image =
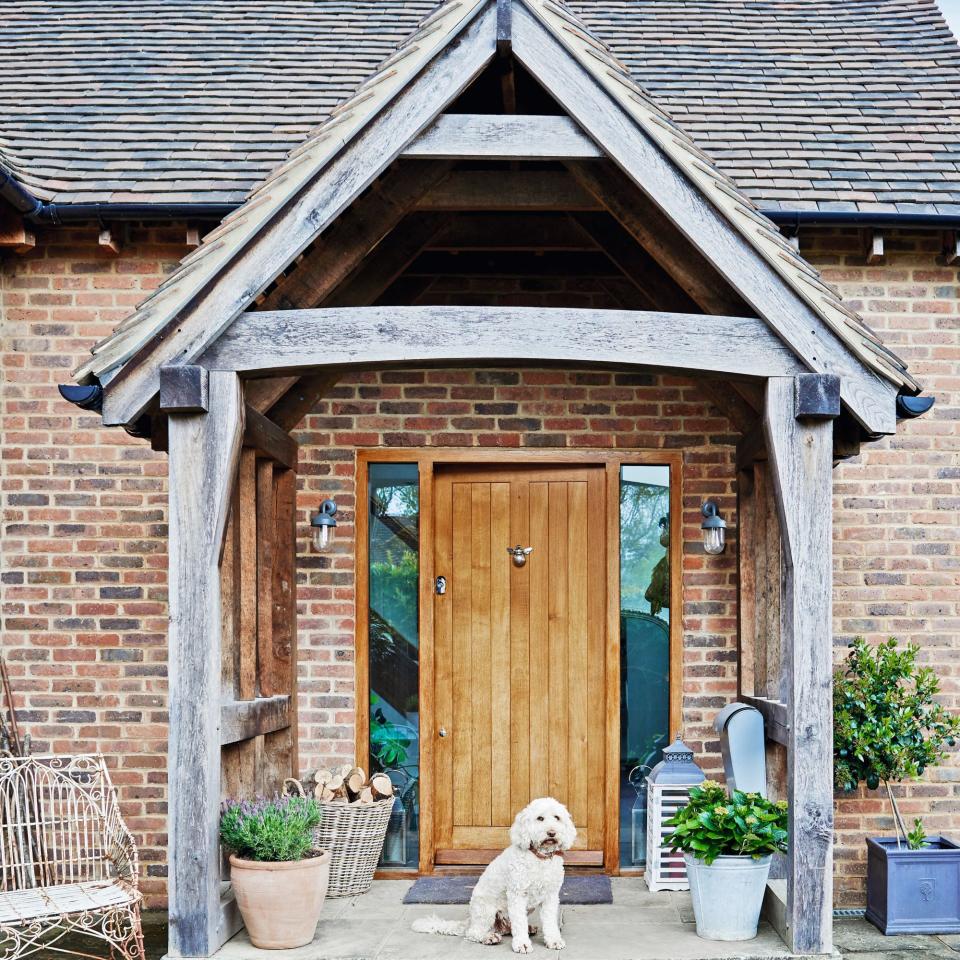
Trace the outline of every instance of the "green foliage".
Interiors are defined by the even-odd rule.
[[[372,645],[384,646],[385,652],[391,652],[397,645],[397,637],[415,645],[418,634],[418,596],[419,570],[417,553],[405,547],[381,547],[379,557],[371,562],[369,578]]]
[[[915,818],[913,829],[907,833],[907,842],[909,850],[921,850],[926,844],[926,832],[920,818]]]
[[[710,866],[718,856],[747,855],[759,859],[775,852],[787,852],[787,801],[770,801],[759,794],[736,791],[729,797],[725,788],[713,781],[708,780],[691,789],[689,803],[664,824],[675,829],[665,840],[673,849],[689,853]]]
[[[395,724],[388,721],[382,709],[377,706],[380,700],[376,693],[371,693],[370,732],[370,750],[382,770],[401,766],[407,761],[408,749],[413,741],[410,735],[411,730],[408,726]]]
[[[915,644],[898,651],[894,637],[873,648],[861,637],[853,641],[846,661],[837,670],[834,680],[834,720],[835,786],[849,792],[862,780],[872,790],[882,783],[897,782],[921,776],[926,768],[941,762],[960,731],[960,718],[953,716],[934,699],[939,690],[939,680],[929,667],[918,668],[916,662],[918,648]]]
[[[264,862],[282,862],[303,860],[310,852],[313,845],[312,831],[321,821],[321,807],[314,798],[276,796],[270,800],[261,798],[254,801],[225,801],[221,809],[220,838],[225,848],[242,859]]]

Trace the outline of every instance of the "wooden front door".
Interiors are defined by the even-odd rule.
[[[578,841],[569,862],[603,864],[606,777],[617,773],[605,770],[606,505],[603,466],[437,466],[435,474],[435,575],[445,578],[445,588],[434,596],[435,664],[435,859],[437,863],[486,863],[508,844],[508,830],[516,812],[537,796],[552,795],[568,805],[578,829]],[[524,565],[517,567],[507,549],[533,547]]]

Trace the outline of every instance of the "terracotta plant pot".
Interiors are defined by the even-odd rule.
[[[330,852],[324,851],[315,857],[293,862],[256,862],[230,855],[231,879],[234,893],[252,944],[261,949],[285,949],[303,946],[312,942],[326,895],[330,869]]]

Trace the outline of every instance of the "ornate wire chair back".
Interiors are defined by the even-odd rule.
[[[70,756],[0,757],[0,890],[15,890],[121,877],[136,886],[136,850],[122,819],[106,765],[101,756]]]

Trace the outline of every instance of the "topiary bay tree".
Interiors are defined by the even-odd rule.
[[[931,668],[917,666],[918,646],[911,644],[900,650],[894,637],[874,647],[858,636],[851,644],[848,656],[836,671],[834,681],[834,722],[835,786],[842,791],[851,791],[862,781],[872,790],[884,785],[890,800],[896,825],[898,846],[905,840],[911,849],[921,848],[925,834],[918,819],[912,832],[907,831],[890,784],[918,778],[926,768],[940,763],[960,732],[960,718],[951,714],[935,698],[939,690],[939,680]]]

